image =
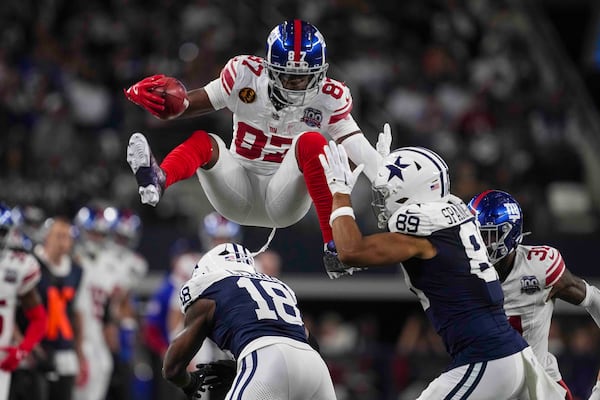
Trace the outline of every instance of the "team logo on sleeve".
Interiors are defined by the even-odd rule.
[[[521,279],[521,292],[527,294],[533,294],[536,292],[541,290],[539,282],[536,276],[531,275],[529,276],[522,276]]]
[[[321,128],[322,118],[323,120],[322,111],[309,107],[304,110],[304,114],[302,118],[301,117],[301,122],[304,122],[307,126],[312,127]]]
[[[240,90],[238,95],[241,101],[244,103],[248,104],[254,102],[256,99],[256,93],[252,88],[246,87]]]

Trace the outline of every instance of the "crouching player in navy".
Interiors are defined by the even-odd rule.
[[[201,391],[223,383],[221,377],[215,377],[216,383],[207,380],[208,373],[202,370],[189,373],[186,368],[206,338],[210,338],[223,350],[231,353],[237,362],[236,371],[232,376],[232,384],[225,398],[251,400],[278,399],[301,400],[331,400],[336,398],[327,366],[317,351],[309,345],[308,333],[304,326],[294,293],[284,282],[256,271],[252,254],[239,244],[225,243],[216,246],[202,257],[195,268],[191,279],[181,287],[180,297],[185,318],[184,328],[173,340],[166,353],[163,365],[163,376],[172,383],[182,388],[190,399],[199,398]]]
[[[550,400],[564,400],[565,390],[546,373],[523,338],[510,326],[503,308],[503,295],[497,272],[489,262],[485,246],[473,216],[463,201],[449,193],[449,178],[447,164],[433,151],[419,147],[404,147],[385,155],[382,146],[376,146],[385,156],[372,187],[379,199],[374,202],[380,228],[387,228],[388,232],[363,236],[354,218],[350,194],[361,166],[352,172],[344,149],[331,142],[321,160],[333,195],[333,207],[330,221],[340,260],[345,264],[362,267],[401,263],[406,283],[417,296],[430,321],[443,340],[451,359],[448,369],[429,384],[417,400],[466,399],[475,400],[539,399]]]

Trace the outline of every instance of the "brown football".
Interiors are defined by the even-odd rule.
[[[160,118],[165,119],[169,119],[174,118],[182,114],[187,108],[189,101],[186,88],[179,80],[169,77],[164,85],[155,88],[153,91],[160,94],[165,100],[165,109],[161,112],[159,112]]]

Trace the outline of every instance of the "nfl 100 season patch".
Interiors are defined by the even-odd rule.
[[[521,292],[527,294],[533,294],[536,292],[541,290],[540,286],[539,281],[536,276],[532,275],[527,275],[529,276],[522,276],[520,281],[521,285]]]

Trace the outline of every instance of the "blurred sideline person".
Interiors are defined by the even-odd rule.
[[[80,293],[82,269],[71,257],[74,238],[74,230],[70,221],[64,217],[56,216],[46,221],[47,232],[42,244],[34,247],[34,253],[41,266],[41,277],[38,288],[48,312],[48,323],[46,333],[41,345],[43,354],[38,365],[32,367],[38,369],[46,381],[45,400],[62,399],[69,400],[73,398],[73,392],[76,381],[84,381],[88,378],[87,371],[88,362],[82,352],[83,318],[79,312],[75,310],[75,302]],[[32,399],[30,389],[26,380],[15,395],[15,399]]]
[[[265,58],[249,55],[238,55],[229,60],[218,77],[203,87],[188,91],[181,101],[185,108],[182,114],[165,113],[165,99],[156,93],[171,82],[174,78],[156,75],[145,78],[125,90],[126,97],[155,116],[166,120],[178,117],[196,117],[227,108],[233,113],[233,138],[229,148],[219,135],[201,130],[196,131],[184,142],[169,153],[159,165],[152,154],[147,139],[140,133],[134,133],[129,140],[127,160],[136,176],[142,203],[155,206],[166,189],[173,184],[196,174],[211,204],[223,216],[242,225],[278,228],[293,225],[305,216],[313,202],[318,218],[324,244],[324,264],[340,263],[335,256],[330,227],[328,223],[331,206],[331,198],[318,157],[326,143],[326,135],[343,144],[354,162],[366,164],[365,173],[369,179],[374,179],[377,166],[381,158],[365,137],[351,115],[353,103],[349,88],[342,82],[326,77],[328,66],[324,36],[315,26],[305,21],[295,19],[286,21],[274,27],[267,38]]]
[[[34,246],[42,243],[47,230],[44,224],[47,220],[46,212],[41,208],[33,205],[19,206],[12,207],[11,216],[16,227],[11,230],[13,234],[9,235],[8,245],[12,247],[21,248],[29,252],[33,251]]]
[[[331,400],[335,399],[334,387],[324,360],[308,343],[308,333],[303,323],[294,292],[284,283],[276,278],[256,272],[253,256],[246,248],[234,243],[223,243],[212,249],[199,260],[191,278],[180,290],[182,310],[185,314],[185,327],[171,343],[165,356],[163,371],[164,377],[184,391],[189,398],[195,398],[203,383],[205,376],[197,372],[188,373],[187,366],[206,338],[210,337],[222,350],[230,352],[237,362],[237,374],[230,380],[233,384],[226,395],[227,399],[239,398],[248,399]]]
[[[351,171],[344,148],[331,141],[321,159],[333,197],[331,222],[340,260],[345,264],[372,267],[401,263],[407,286],[416,294],[432,324],[443,340],[451,359],[448,369],[431,382],[417,400],[450,398],[489,399],[527,399],[562,400],[567,392],[547,374],[525,341],[509,324],[503,308],[503,294],[497,272],[489,262],[485,246],[473,215],[462,201],[450,193],[448,167],[441,157],[431,150],[419,147],[404,147],[391,152],[377,145],[385,156],[372,187],[379,198],[373,203],[378,213],[378,222],[381,229],[387,226],[388,232],[363,236],[354,218],[350,195],[361,166]]]
[[[476,216],[483,239],[488,251],[489,257],[499,275],[505,299],[504,306],[510,324],[519,332],[532,348],[536,356],[551,377],[567,390],[567,400],[572,400],[573,396],[561,376],[556,358],[548,349],[548,339],[555,299],[561,299],[569,303],[584,307],[600,327],[600,291],[572,273],[566,267],[559,250],[547,245],[523,245],[523,214],[519,203],[508,193],[497,190],[487,190],[473,197],[468,205],[472,213]]]
[[[255,256],[255,266],[257,271],[273,277],[279,277],[281,273],[282,265],[282,260],[280,254],[276,251],[272,249],[268,249],[260,253]]]
[[[122,277],[122,268],[111,249],[110,236],[119,216],[116,208],[102,205],[89,205],[81,208],[75,217],[75,223],[80,232],[76,249],[78,260],[84,271],[80,292],[77,298],[76,307],[84,318],[83,352],[88,362],[89,373],[90,379],[79,382],[75,387],[74,400],[104,400],[108,389],[113,369],[113,361],[110,344],[114,344],[114,337],[115,327],[110,305],[113,297]]]
[[[181,329],[182,321],[180,308],[179,293],[180,288],[191,276],[194,266],[202,254],[194,248],[188,240],[182,238],[177,240],[171,245],[170,251],[171,271],[164,278],[152,294],[147,304],[142,330],[143,340],[149,351],[153,374],[153,399],[158,400],[167,399],[174,400],[185,397],[176,388],[164,381],[161,377],[163,359],[171,338]]]
[[[138,215],[130,209],[119,209],[116,223],[111,231],[109,250],[118,266],[118,272],[120,276],[116,283],[110,303],[110,311],[115,323],[106,325],[109,329],[107,336],[113,357],[113,370],[106,398],[108,400],[131,399],[131,389],[133,382],[133,376],[132,365],[134,361],[134,353],[138,331],[138,325],[139,315],[133,290],[142,280],[146,276],[148,269],[148,263],[144,257],[135,250],[141,238],[142,230],[142,222]]]
[[[14,226],[10,210],[5,204],[0,204],[0,278],[0,350],[0,400],[7,400],[9,396],[9,390],[11,386],[11,375],[43,337],[46,332],[47,320],[47,314],[36,287],[41,275],[39,263],[31,255],[22,250],[7,249],[7,243],[10,233]],[[23,337],[18,343],[12,339],[15,329],[16,313],[17,307],[21,307],[28,321],[28,324]],[[31,394],[35,388],[30,386]]]

